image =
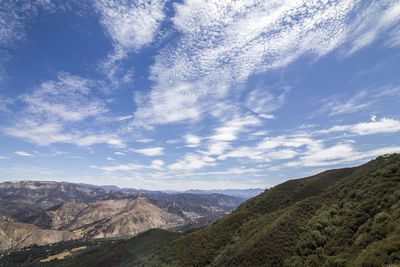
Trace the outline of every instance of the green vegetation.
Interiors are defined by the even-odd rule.
[[[0,253],[0,266],[40,266],[44,265],[39,260],[67,251],[70,251],[75,248],[86,246],[88,250],[101,246],[107,246],[113,242],[117,242],[116,240],[108,239],[96,239],[94,240],[79,240],[65,241],[50,245],[42,246],[33,246],[25,249],[12,251],[6,251]]]
[[[145,263],[149,266],[154,266],[147,261],[147,256],[171,242],[182,235],[182,234],[159,229],[153,229],[126,240],[105,239],[81,240],[62,242],[53,245],[41,246],[34,246],[30,248],[19,251],[7,252],[0,258],[0,266],[96,266],[136,266],[141,263]],[[39,262],[41,260],[60,253],[72,250],[86,245],[86,250],[76,252],[62,260],[54,260],[47,263]]]
[[[181,234],[159,229],[153,229],[127,240],[123,240],[113,243],[104,245],[80,254],[74,257],[52,262],[54,266],[99,266],[97,267],[105,266],[136,266],[142,263],[146,264],[148,266],[160,266],[151,264],[147,259],[149,255],[179,237]]]
[[[234,212],[211,225],[185,235],[163,248],[152,256],[152,263],[176,266],[323,266],[379,266],[400,263],[400,155],[397,154],[378,158],[360,167],[328,171],[309,178],[293,180],[279,185],[244,203]]]

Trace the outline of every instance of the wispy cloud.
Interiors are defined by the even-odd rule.
[[[193,153],[189,153],[185,155],[183,159],[181,159],[167,167],[171,170],[183,170],[187,171],[202,168],[206,166],[211,166],[215,165],[215,159],[208,156],[195,154]]]
[[[165,1],[160,0],[150,1],[141,0],[137,1],[119,1],[101,0],[94,3],[101,16],[101,23],[105,28],[115,47],[126,51],[130,51],[139,49],[143,46],[152,42],[160,23],[164,18],[165,16],[163,12]]]
[[[136,101],[139,107],[136,113],[136,120],[157,124],[189,120],[199,120],[205,112],[210,112],[210,106],[215,107],[219,100],[239,94],[245,81],[253,74],[285,66],[305,54],[324,55],[343,44],[346,40],[345,24],[349,22],[349,13],[358,5],[357,1],[340,1],[332,3],[302,1],[266,2],[253,3],[242,1],[231,3],[215,1],[202,2],[194,1],[187,1],[175,5],[176,14],[173,20],[175,27],[182,35],[174,46],[167,47],[156,57],[156,61],[151,70],[152,80],[156,83],[148,96],[137,96]],[[261,114],[275,109],[280,101],[271,101],[271,92],[259,88],[249,94],[247,106]],[[277,97],[283,102],[285,93]]]
[[[27,23],[36,16],[39,9],[44,8],[50,10],[55,8],[55,5],[50,1],[42,0],[37,1],[26,1],[22,2],[10,1],[2,1],[0,9],[0,43],[2,47],[7,46],[12,44],[15,42],[25,38],[25,28]]]
[[[209,137],[212,141],[232,141],[237,139],[239,133],[245,131],[247,126],[255,126],[260,125],[260,121],[256,118],[252,116],[248,116],[244,117],[238,117],[228,121],[229,122],[225,122],[222,126],[215,129],[215,134]]]
[[[187,144],[186,147],[197,147],[199,146],[201,142],[201,138],[197,136],[189,134],[184,136],[186,143]]]
[[[359,112],[359,111],[364,110],[370,109],[377,105],[378,103],[382,103],[386,101],[393,101],[393,97],[399,95],[400,91],[400,88],[395,86],[384,86],[380,87],[367,89],[362,90],[352,96],[342,95],[334,95],[326,98],[320,99],[323,106],[317,113],[327,113],[331,116],[334,116]]]
[[[17,151],[13,153],[17,155],[19,156],[28,157],[34,157],[34,155],[30,153],[22,151]]]
[[[394,119],[386,118],[382,118],[378,121],[364,122],[355,124],[345,125],[337,125],[325,130],[318,131],[318,133],[325,134],[335,132],[349,132],[353,134],[360,135],[364,135],[382,133],[392,133],[400,131],[400,121]]]
[[[99,135],[89,134],[78,131],[71,133],[69,129],[65,129],[61,124],[54,122],[37,123],[37,122],[31,120],[27,119],[10,127],[3,128],[3,131],[8,135],[24,139],[25,140],[39,145],[46,146],[56,143],[68,143],[75,144],[79,146],[89,146],[96,144],[103,143],[118,147],[125,147],[124,143],[111,134],[107,135]]]
[[[151,164],[152,165],[145,165],[134,163],[121,164],[117,165],[107,166],[93,166],[95,165],[90,166],[91,168],[96,169],[102,170],[108,173],[115,172],[121,172],[136,171],[144,169],[149,169],[160,170],[163,168],[164,162],[161,160],[153,160]]]
[[[396,1],[387,0],[385,1],[378,1],[364,2],[357,11],[357,15],[352,23],[346,27],[347,35],[350,40],[351,48],[346,53],[350,55],[362,48],[370,44],[380,37],[380,33],[397,26],[400,19],[400,4]],[[394,33],[390,39],[391,41],[388,45],[396,45],[398,34]]]
[[[295,161],[288,162],[282,165],[275,168],[277,170],[287,167],[303,167],[301,166],[311,167],[330,166],[334,165],[345,164],[367,159],[370,159],[384,154],[391,153],[400,153],[400,146],[396,146],[384,147],[377,149],[366,151],[359,151],[355,150],[353,146],[349,144],[341,144],[326,148],[322,149],[316,152],[306,154]]]
[[[152,148],[135,149],[129,149],[134,152],[139,153],[146,156],[156,156],[165,154],[163,152],[164,148],[162,147],[150,147]]]
[[[373,121],[346,125],[339,125],[323,130],[316,130],[312,129],[307,132],[302,131],[297,134],[276,136],[277,137],[266,137],[254,145],[248,146],[230,147],[228,151],[218,156],[218,160],[225,160],[229,158],[247,158],[256,162],[266,162],[271,165],[270,170],[277,170],[286,167],[295,167],[304,166],[308,167],[337,165],[370,158],[379,155],[379,153],[391,153],[400,152],[396,146],[366,151],[356,151],[354,141],[349,138],[352,136],[357,136],[400,132],[400,121],[393,119],[383,118],[377,121],[375,117]],[[329,140],[335,140],[336,144],[330,144]],[[279,163],[285,161],[287,163]]]
[[[289,87],[285,87],[280,90],[277,94],[274,94],[267,88],[260,89],[260,88],[251,91],[247,97],[245,103],[245,107],[250,110],[258,114],[261,118],[268,119],[274,119],[274,115],[270,114],[269,113],[274,111],[281,107],[284,103],[287,95],[290,89]]]
[[[58,79],[44,82],[31,93],[21,96],[22,100],[28,105],[27,112],[35,114],[44,117],[49,117],[49,119],[60,119],[66,121],[80,121],[90,117],[95,117],[107,111],[105,104],[103,101],[91,95],[91,88],[95,86],[96,82],[62,72],[58,74]]]
[[[143,143],[149,143],[154,141],[154,139],[146,138],[144,139],[140,139],[136,140],[136,142]]]
[[[52,80],[44,82],[33,89],[31,93],[22,95],[18,99],[21,103],[22,110],[18,113],[14,114],[16,118],[13,125],[2,128],[3,132],[9,135],[20,138],[36,144],[45,146],[55,143],[71,143],[80,146],[89,146],[94,144],[103,143],[118,147],[124,147],[125,145],[121,139],[113,133],[109,133],[93,134],[90,130],[90,125],[103,115],[108,112],[105,102],[94,96],[93,92],[93,88],[96,84],[95,82],[81,77],[62,72],[58,74],[57,80]],[[82,128],[83,123],[85,127]]]
[[[124,81],[130,81],[133,75],[132,71],[128,71],[121,74],[120,62],[127,57],[128,52],[137,51],[144,46],[152,42],[159,28],[160,23],[164,19],[165,15],[163,11],[165,3],[165,0],[145,1],[147,0],[131,1],[122,1],[103,0],[94,2],[95,9],[99,12],[102,24],[111,40],[115,50],[107,56],[109,57],[102,63],[101,67],[110,80],[115,84]]]
[[[324,104],[326,105],[325,109],[329,110],[330,114],[330,116],[343,114],[348,113],[353,113],[361,110],[364,109],[372,104],[372,101],[370,101],[366,100],[367,95],[367,91],[362,91],[359,93],[347,100],[344,100],[330,97],[329,100],[325,99]]]
[[[36,17],[40,10],[44,10],[48,12],[53,12],[57,7],[58,5],[49,0],[25,1],[12,1],[6,0],[1,2],[0,9],[0,82],[7,77],[7,71],[3,64],[12,57],[11,56],[6,49],[12,47],[19,42],[25,40],[26,36],[26,28]]]

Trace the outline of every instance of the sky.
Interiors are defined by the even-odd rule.
[[[350,0],[330,1],[289,0],[267,1],[190,0],[178,1],[156,0],[117,1],[2,0],[0,8],[0,182],[14,180],[46,180],[160,190],[213,189],[270,187],[290,179],[308,176],[329,169],[360,165],[383,154],[400,152],[400,1],[365,1]]]

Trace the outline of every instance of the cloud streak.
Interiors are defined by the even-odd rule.
[[[17,151],[13,153],[17,155],[19,156],[26,157],[34,157],[34,155],[30,153],[22,151]]]

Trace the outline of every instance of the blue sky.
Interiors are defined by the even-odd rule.
[[[109,1],[55,1],[51,0],[23,1],[4,0],[0,7],[0,181],[31,179],[77,182],[149,189],[211,189],[269,187],[289,179],[303,177],[329,169],[361,164],[382,154],[400,152],[400,1],[292,1]]]

